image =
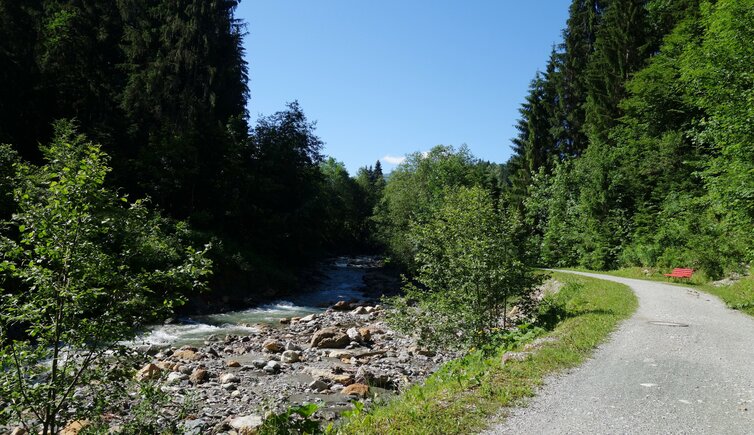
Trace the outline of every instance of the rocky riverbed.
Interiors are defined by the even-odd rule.
[[[192,413],[181,425],[186,433],[231,433],[258,424],[266,413],[279,412],[292,404],[315,403],[321,406],[317,416],[325,420],[335,419],[340,412],[353,408],[352,402],[358,400],[368,405],[376,400],[394,395],[411,384],[421,381],[455,355],[435,351],[424,347],[412,337],[398,333],[384,323],[384,310],[379,305],[341,301],[322,313],[279,319],[279,325],[256,325],[259,331],[241,335],[211,336],[200,346],[169,347],[158,351],[136,376],[140,381],[155,380],[162,383],[162,390],[168,392],[177,402],[189,397],[195,405]]]

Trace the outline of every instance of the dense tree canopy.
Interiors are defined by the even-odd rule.
[[[744,41],[751,40],[752,8],[751,1],[613,0],[588,5],[574,0],[561,49],[550,61],[559,65],[537,76],[521,111],[520,134],[514,141],[514,155],[510,163],[518,170],[510,197],[526,217],[531,249],[543,264],[610,268],[627,265],[696,267],[713,276],[751,261],[751,154],[747,150],[752,141],[751,118],[751,49]],[[581,144],[574,153],[559,152],[558,141]],[[550,107],[552,116],[542,116]],[[551,86],[556,92],[543,92]]]

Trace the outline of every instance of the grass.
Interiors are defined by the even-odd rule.
[[[554,328],[546,336],[557,338],[546,343],[527,360],[501,363],[502,350],[492,357],[487,357],[477,350],[464,357],[446,364],[423,384],[413,386],[396,398],[377,406],[368,412],[358,411],[352,413],[336,428],[339,434],[437,434],[468,433],[485,428],[489,418],[499,414],[502,407],[518,404],[524,398],[532,396],[544,377],[554,372],[578,365],[591,354],[595,346],[604,340],[620,321],[629,317],[637,307],[637,299],[625,285],[557,272],[552,277],[566,284],[549,304],[548,319],[557,321]]]
[[[739,310],[749,315],[754,316],[754,277],[750,276],[746,276],[730,285],[720,286],[715,286],[711,284],[711,280],[702,273],[694,273],[691,279],[687,280],[675,279],[670,279],[664,276],[660,270],[651,268],[633,267],[609,271],[594,272],[583,269],[573,269],[588,272],[599,273],[628,278],[642,279],[662,282],[686,286],[711,294],[718,297],[722,300],[731,308]]]

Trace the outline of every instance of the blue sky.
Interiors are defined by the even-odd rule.
[[[251,96],[248,109],[252,119],[284,109],[286,102],[298,100],[309,119],[317,122],[317,134],[326,143],[324,153],[344,162],[352,175],[360,166],[371,165],[379,159],[388,171],[406,153],[427,150],[438,143],[457,146],[466,143],[477,158],[503,163],[510,155],[510,140],[514,135],[519,106],[536,71],[544,68],[553,45],[560,42],[560,33],[566,22],[569,0],[512,1],[496,0],[392,0],[370,1],[346,0],[242,0],[236,15],[247,23],[246,56],[249,64]]]

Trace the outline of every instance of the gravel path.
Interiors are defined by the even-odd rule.
[[[754,318],[728,308],[715,297],[686,288],[654,282],[585,273],[578,274],[622,283],[630,286],[639,298],[640,306],[636,313],[615,331],[608,342],[599,347],[591,359],[578,368],[549,378],[527,408],[514,408],[504,422],[487,430],[489,434],[754,434]],[[689,326],[669,326],[650,323],[655,321],[681,323]]]

